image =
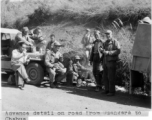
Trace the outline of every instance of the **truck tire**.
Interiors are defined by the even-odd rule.
[[[28,66],[26,68],[27,73],[31,81],[31,84],[36,85],[40,85],[44,78],[44,71],[41,65],[37,63],[32,63],[28,64]]]

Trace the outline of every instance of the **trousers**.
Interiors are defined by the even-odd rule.
[[[103,71],[103,67],[102,63],[97,62],[93,62],[93,74],[95,78],[97,86],[100,87],[102,86],[102,79]]]
[[[17,80],[16,83],[17,86],[24,86],[24,80],[28,79],[28,77],[25,67],[22,63],[19,63],[11,65],[12,68],[16,73]]]
[[[48,68],[47,69],[47,70],[49,74],[50,81],[51,83],[55,82],[59,82],[66,77],[66,74],[65,73],[61,73],[61,74],[58,72],[54,70],[56,69]]]
[[[116,68],[116,62],[114,61],[110,61],[112,62],[106,62],[108,63],[104,64],[104,68],[103,77],[105,87],[105,91],[112,93],[115,93],[115,82]]]

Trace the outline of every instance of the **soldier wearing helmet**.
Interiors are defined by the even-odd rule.
[[[75,80],[77,83],[77,87],[78,87],[82,86],[79,84],[80,79],[82,82],[83,77],[83,73],[87,71],[87,70],[82,64],[81,66],[80,59],[81,59],[80,56],[76,55],[74,58],[74,61],[70,60],[69,64],[69,68],[67,74],[67,79],[68,85],[72,84]]]

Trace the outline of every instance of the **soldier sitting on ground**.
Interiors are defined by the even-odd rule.
[[[87,79],[91,79],[87,77],[91,75],[90,74],[87,68],[86,68],[80,64],[80,57],[77,55],[76,55],[73,63],[72,59],[71,61],[70,59],[69,64],[67,72],[67,83],[68,85],[72,85],[75,80],[77,84],[77,87],[80,87],[81,86],[81,82],[85,80],[86,79]],[[87,75],[85,79],[85,76],[83,76],[83,73],[86,72],[88,72],[88,75]]]

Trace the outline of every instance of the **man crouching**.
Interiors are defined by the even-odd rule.
[[[46,54],[45,55],[45,64],[47,68],[47,70],[49,74],[50,82],[50,86],[51,88],[60,87],[58,83],[63,79],[65,78],[66,74],[66,69],[63,69],[63,67],[61,67],[60,59],[61,59],[62,56],[60,52],[59,51],[59,50],[61,46],[61,44],[60,43],[56,41],[54,44],[52,49],[51,50],[47,50]],[[57,64],[59,63],[60,63],[60,64]]]

